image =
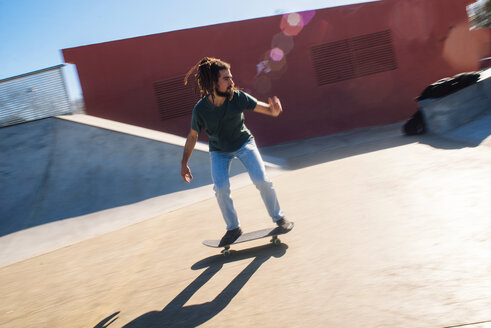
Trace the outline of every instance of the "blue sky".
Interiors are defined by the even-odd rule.
[[[367,0],[234,0],[225,1],[211,0],[206,1],[190,0],[83,0],[0,0],[0,79],[9,77],[64,63],[60,49],[139,36],[220,23],[274,15],[283,13],[338,6],[371,1]],[[68,65],[63,70],[71,99],[81,98],[81,93],[74,65]]]

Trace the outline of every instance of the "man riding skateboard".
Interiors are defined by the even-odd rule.
[[[181,176],[189,184],[193,178],[188,163],[197,141],[199,133],[204,129],[209,138],[209,146],[211,161],[211,170],[215,194],[222,214],[225,221],[227,230],[220,243],[222,245],[232,244],[242,233],[239,221],[230,193],[229,171],[232,159],[237,158],[243,163],[256,187],[259,191],[269,214],[274,222],[282,229],[289,230],[294,225],[287,220],[279,205],[271,180],[267,177],[263,161],[255,143],[254,137],[244,124],[244,110],[251,110],[255,112],[275,117],[279,116],[282,112],[282,107],[278,97],[268,98],[268,103],[261,102],[250,95],[235,88],[229,64],[219,59],[205,57],[188,72],[185,79],[186,85],[190,75],[195,72],[195,76],[200,92],[201,98],[194,107],[191,122],[191,127],[184,148],[181,166]]]

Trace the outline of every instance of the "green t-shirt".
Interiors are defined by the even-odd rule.
[[[203,128],[209,137],[209,151],[233,152],[239,149],[245,143],[253,138],[251,133],[244,124],[244,110],[253,110],[257,104],[257,100],[248,94],[239,90],[235,90],[231,101],[227,98],[221,106],[216,107],[205,97],[200,100],[194,107],[192,115],[191,128],[199,133]]]

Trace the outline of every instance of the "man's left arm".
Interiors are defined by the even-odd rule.
[[[277,96],[272,97],[274,98],[268,98],[268,103],[263,103],[265,102],[258,101],[256,107],[254,108],[254,112],[256,112],[267,115],[275,117],[279,116],[282,112],[282,108],[281,103]]]

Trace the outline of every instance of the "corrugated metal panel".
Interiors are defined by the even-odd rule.
[[[188,84],[184,86],[184,76],[179,77],[173,78],[167,80],[159,81],[154,83],[154,92],[156,97],[161,119],[166,120],[187,115],[191,115],[194,107],[199,98],[199,93],[196,88],[196,82],[191,78]]]
[[[34,120],[71,113],[70,103],[61,70],[64,65],[59,65],[53,67],[1,80],[0,81],[0,127],[3,127]]]
[[[319,85],[329,84],[364,76],[397,69],[397,64],[393,48],[392,39],[390,30],[386,30],[379,32],[359,36],[352,38],[318,45],[311,48],[311,55],[317,79]]]

